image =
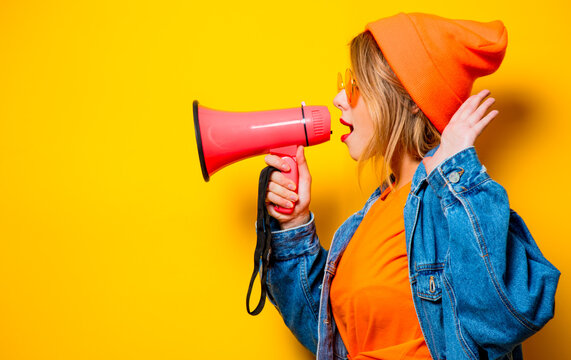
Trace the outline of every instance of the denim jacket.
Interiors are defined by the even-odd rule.
[[[539,330],[554,315],[554,298],[560,272],[545,259],[519,215],[510,209],[507,194],[503,187],[491,179],[479,161],[474,147],[469,147],[448,158],[428,175],[422,162],[416,169],[404,210],[404,219],[410,284],[417,316],[427,345],[433,359],[522,359],[521,342]],[[333,318],[329,297],[331,283],[343,252],[366,213],[381,194],[386,184],[373,193],[362,209],[351,216],[337,229],[328,252],[319,244],[312,213],[310,222],[296,228],[280,231],[277,222],[273,222],[271,256],[267,280],[268,296],[299,341],[317,356],[317,360],[347,359],[347,352]],[[431,157],[436,148],[426,154]]]

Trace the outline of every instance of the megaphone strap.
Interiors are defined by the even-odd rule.
[[[270,216],[267,210],[265,201],[268,184],[270,180],[270,175],[275,171],[279,170],[269,166],[262,170],[260,174],[258,194],[257,217],[256,227],[257,235],[257,242],[254,254],[254,268],[249,285],[246,301],[247,312],[251,315],[258,315],[262,310],[265,304],[267,291],[266,282],[270,253],[271,235],[270,220]],[[260,278],[261,292],[258,304],[254,310],[250,310],[250,297],[254,281],[260,269],[261,264]]]

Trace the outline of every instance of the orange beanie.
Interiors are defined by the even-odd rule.
[[[466,20],[452,20],[433,15],[417,13],[400,13],[391,17],[381,19],[367,24],[366,29],[371,32],[390,66],[415,102],[441,133],[455,112],[470,95],[475,79],[495,72],[503,60],[507,44],[507,32],[501,20],[484,23]]]

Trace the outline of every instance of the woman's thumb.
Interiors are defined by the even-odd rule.
[[[299,145],[297,149],[296,160],[298,165],[299,185],[298,193],[301,198],[309,199],[310,194],[311,178],[306,159],[304,153],[304,147]]]

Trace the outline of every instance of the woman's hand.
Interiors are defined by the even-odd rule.
[[[287,229],[306,224],[310,219],[309,207],[310,199],[311,177],[304,154],[303,146],[299,146],[297,149],[296,159],[298,167],[299,179],[299,189],[296,195],[295,184],[280,172],[275,171],[271,174],[266,197],[266,207],[270,215],[279,221],[282,229]],[[280,170],[289,171],[289,165],[277,155],[266,155],[265,160],[266,164],[274,167]],[[284,208],[292,208],[295,204],[295,208],[292,214],[288,215],[277,212],[274,208],[274,204]]]
[[[449,123],[442,132],[440,146],[432,157],[424,157],[423,162],[428,174],[442,162],[460,151],[474,145],[476,139],[490,122],[498,114],[498,110],[493,110],[485,115],[490,106],[495,102],[495,98],[488,98],[483,102],[481,101],[490,94],[490,90],[482,90],[481,92],[468,98],[460,107],[453,116]]]

